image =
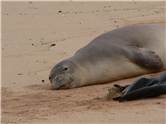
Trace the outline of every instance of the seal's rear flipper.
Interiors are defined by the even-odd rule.
[[[114,87],[118,88],[121,92],[129,86],[129,85],[122,86],[117,84],[114,84]]]
[[[130,85],[124,90],[124,94],[126,94],[135,90],[145,87],[147,85],[148,85],[149,82],[151,82],[151,79],[146,78],[142,77],[144,78],[140,78],[134,82],[134,83]]]
[[[160,74],[159,81],[162,83],[166,83],[166,72],[164,72]]]
[[[130,49],[127,50],[129,55],[129,59],[132,59],[130,60],[141,66],[154,71],[162,69],[163,65],[162,61],[158,55],[156,53],[145,48],[138,48],[132,47],[134,48]],[[130,51],[131,50],[133,51]]]
[[[158,78],[144,78],[144,77],[137,80],[132,84],[128,86],[126,85],[127,86],[125,89],[125,86],[121,86],[116,84],[113,86],[116,87],[119,89],[123,89],[122,94],[123,95],[112,97],[112,99],[120,102],[124,101],[140,99],[145,98],[156,97],[161,95],[166,94],[166,72],[165,72],[161,74],[160,75]]]
[[[113,98],[113,100],[116,100],[121,102],[123,101],[134,100],[138,99],[147,98],[156,97],[161,95],[166,94],[166,84],[161,84],[159,85],[155,85],[147,87],[145,87],[135,90],[131,92],[128,92],[127,94],[117,97]]]

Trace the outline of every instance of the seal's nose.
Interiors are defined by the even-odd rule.
[[[56,82],[61,83],[62,83],[63,79],[64,80],[62,76],[56,76],[55,79]]]
[[[49,80],[51,80],[51,77],[49,75]]]
[[[54,78],[50,77],[52,78],[49,77],[51,85],[52,85],[53,89],[57,89],[56,90],[61,88],[65,85],[64,80],[62,76],[55,76]]]

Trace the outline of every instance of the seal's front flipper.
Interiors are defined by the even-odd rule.
[[[150,70],[153,70],[154,71],[162,69],[163,65],[162,61],[158,55],[156,53],[145,48],[141,48],[134,47],[130,48],[126,51],[128,51],[129,59],[137,64]]]

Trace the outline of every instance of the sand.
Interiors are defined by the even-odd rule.
[[[101,123],[113,123],[140,124],[144,123],[165,124],[166,107],[165,96],[158,97],[158,98],[134,101],[121,103],[113,101],[107,101],[102,99],[107,93],[108,88],[114,84],[112,83],[125,84],[131,83],[136,78],[123,80],[101,85],[96,85],[73,89],[67,90],[52,90],[48,80],[48,75],[51,68],[59,61],[72,55],[77,50],[85,45],[100,34],[125,25],[140,23],[160,23],[164,22],[164,12],[165,14],[164,2],[84,2],[80,3],[72,2],[3,2],[2,5],[2,124],[24,124],[68,123],[88,123],[92,124]]]

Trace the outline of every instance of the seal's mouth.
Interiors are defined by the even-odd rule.
[[[52,86],[52,88],[53,90],[66,89],[70,88],[70,86],[73,80],[71,79],[73,78],[65,79],[64,78],[60,76],[56,76],[55,78],[49,78],[50,82]]]
[[[52,84],[52,90],[58,90],[62,89],[66,89],[69,88],[65,86],[67,85],[61,85],[59,86]]]
[[[57,90],[62,88],[66,85],[63,83],[63,80],[57,77],[50,79],[50,82],[52,86],[52,90],[53,89]]]
[[[65,89],[70,88],[64,84],[65,85],[58,85],[52,84],[52,89],[55,90]]]

